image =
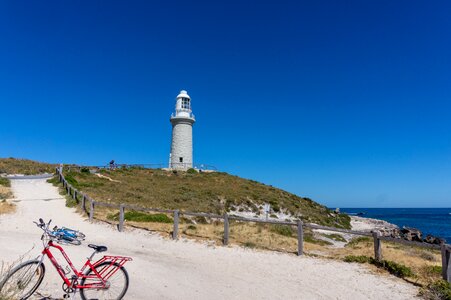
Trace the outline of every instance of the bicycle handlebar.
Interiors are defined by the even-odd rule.
[[[50,223],[52,222],[51,218],[47,224],[44,222],[42,218],[40,218],[39,221],[39,223],[35,221],[32,223],[34,223],[45,232],[43,234],[41,237],[41,239],[42,241],[45,235],[46,235],[51,239],[55,237],[49,229]]]

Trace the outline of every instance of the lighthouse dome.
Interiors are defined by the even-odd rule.
[[[188,95],[186,90],[181,90],[178,96],[176,97],[179,98],[186,98],[190,99],[190,96]]]

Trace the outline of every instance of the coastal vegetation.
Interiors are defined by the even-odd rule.
[[[343,260],[346,262],[369,263],[386,270],[397,277],[406,278],[408,277],[415,278],[416,276],[410,268],[402,264],[387,260],[378,261],[371,257],[360,255],[356,256],[352,255],[347,255]]]
[[[306,197],[301,197],[274,187],[221,172],[206,173],[190,172],[176,172],[154,169],[128,168],[122,168],[115,170],[101,170],[96,174],[84,170],[73,169],[64,173],[66,180],[75,188],[86,193],[98,201],[113,203],[122,203],[148,207],[220,214],[226,213],[239,215],[245,213],[258,217],[263,213],[263,207],[266,203],[270,204],[271,210],[270,214],[280,219],[301,219],[306,222],[341,228],[350,228],[350,218],[345,214],[338,214]]]
[[[141,212],[131,211],[124,213],[124,221],[145,222],[167,223],[173,223],[173,219],[164,214],[158,213],[160,214],[149,214]],[[119,213],[115,213],[117,214],[112,214],[108,215],[108,219],[118,221],[119,219]]]
[[[451,284],[448,282],[444,280],[440,279],[433,282],[421,289],[420,294],[424,299],[429,300],[451,300]]]
[[[26,159],[6,158],[0,158],[0,174],[17,174],[32,175],[46,173],[53,173],[57,165],[55,164],[44,163]]]

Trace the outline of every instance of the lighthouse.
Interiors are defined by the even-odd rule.
[[[192,129],[195,119],[191,109],[191,99],[185,90],[182,90],[176,98],[175,112],[171,116],[170,121],[172,125],[172,136],[171,149],[169,161],[169,168],[173,169],[186,170],[193,167],[193,152]]]

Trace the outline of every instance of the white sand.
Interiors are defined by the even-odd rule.
[[[125,233],[120,233],[110,225],[97,223],[92,224],[71,209],[65,207],[65,201],[59,196],[56,188],[41,179],[12,180],[12,188],[16,198],[24,201],[17,202],[18,208],[17,213],[13,215],[0,216],[0,260],[11,262],[35,246],[29,256],[37,256],[42,246],[40,239],[41,231],[31,222],[41,217],[45,220],[52,219],[54,224],[77,228],[83,231],[87,236],[87,240],[82,246],[66,246],[65,248],[78,268],[91,253],[91,249],[85,245],[92,243],[109,246],[108,254],[129,255],[135,260],[126,264],[131,280],[126,299],[413,299],[418,292],[417,288],[395,277],[376,275],[361,265],[271,252],[256,251],[234,247],[213,247],[185,240],[175,241],[167,240],[143,230],[127,229]],[[61,279],[46,258],[47,273],[39,292],[56,298],[62,296]]]
[[[396,228],[398,228],[398,226],[383,220],[368,218],[356,216],[351,216],[351,225],[353,230],[358,231],[365,231],[369,232],[373,230],[388,230]]]

